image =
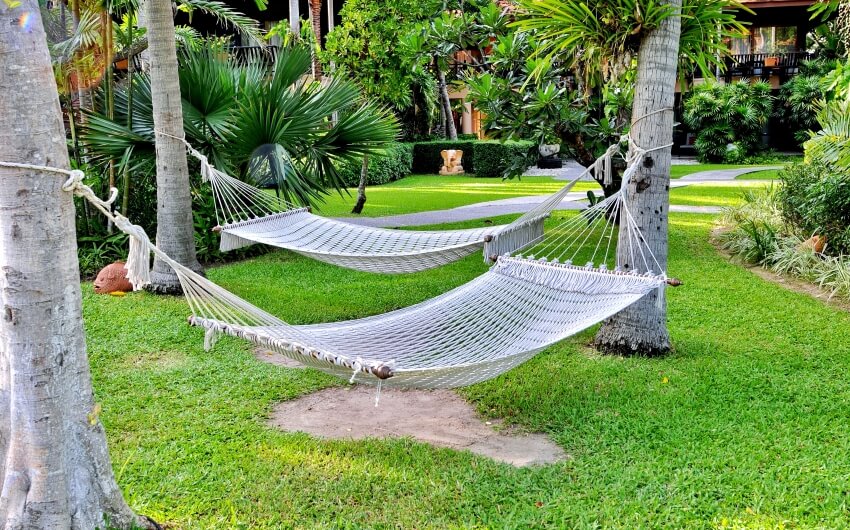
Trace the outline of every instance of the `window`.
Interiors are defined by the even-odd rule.
[[[796,51],[797,33],[797,28],[793,26],[770,26],[768,27],[756,27],[751,29],[748,35],[742,38],[736,38],[731,40],[730,45],[732,55],[756,54],[785,53]]]

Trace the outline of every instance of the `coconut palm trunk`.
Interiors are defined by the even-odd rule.
[[[300,9],[299,0],[289,0],[289,18],[290,30],[296,37],[300,35]]]
[[[630,134],[633,141],[642,148],[650,149],[672,143],[674,98],[681,20],[679,16],[670,16],[665,19],[658,28],[643,37],[638,54],[638,68]],[[661,268],[666,271],[668,250],[668,218],[671,147],[648,153],[643,165],[627,185],[625,203]],[[666,323],[666,299],[657,300],[658,294],[653,292],[605,322],[596,336],[595,344],[601,351],[623,354],[659,355],[669,352],[671,345]],[[630,270],[645,271],[644,263],[630,263],[626,232],[621,230],[617,258]],[[677,14],[681,9],[681,0],[669,0]],[[655,273],[661,272],[654,265]]]
[[[183,122],[172,9],[170,0],[146,0],[150,59],[151,96],[154,124],[156,131],[157,230],[156,243],[163,251],[177,261],[197,272],[203,272],[196,255],[186,148],[178,138],[183,138]],[[151,276],[151,290],[158,293],[178,294],[182,291],[176,273],[164,263],[156,259]]]
[[[315,46],[313,49],[312,57],[313,67],[312,65],[313,74],[316,79],[320,79],[323,74],[318,51],[321,46],[321,16],[322,0],[309,0],[311,23],[315,41]]]
[[[60,529],[87,530],[98,527],[129,528],[133,525],[147,526],[126,504],[113,476],[103,427],[98,418],[99,407],[94,400],[83,328],[73,198],[62,188],[64,177],[53,172],[0,168],[0,292],[4,315],[0,322],[0,527],[12,529]],[[36,0],[22,0],[16,8],[0,4],[0,130],[0,161],[68,168],[69,163],[56,85]],[[28,19],[26,27],[17,22]]]

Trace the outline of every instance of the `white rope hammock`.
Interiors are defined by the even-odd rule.
[[[158,133],[184,142],[189,154],[200,161],[202,179],[211,185],[221,237],[220,250],[228,251],[259,243],[293,251],[317,260],[357,270],[379,273],[409,273],[442,266],[482,249],[486,263],[492,263],[492,257],[519,251],[536,242],[543,236],[544,222],[571,190],[575,183],[593,171],[607,183],[611,182],[613,169],[612,158],[619,150],[619,144],[612,145],[593,165],[548,198],[509,224],[473,229],[433,231],[396,230],[362,226],[313,215],[310,209],[291,204],[283,199],[224,173],[211,165],[206,157],[182,138],[159,132]]]
[[[118,191],[113,188],[109,200],[101,201],[83,181],[83,173],[41,166],[0,162],[0,166],[56,172],[70,177],[62,188],[89,201],[131,239],[127,262],[128,278],[137,290],[150,283],[150,252],[175,269],[192,312],[189,323],[206,329],[205,348],[210,349],[221,334],[239,337],[329,373],[362,382],[409,387],[447,388],[468,385],[497,376],[528,359],[545,348],[610,317],[655,289],[660,303],[667,277],[648,247],[623,198],[623,191],[557,224],[547,239],[538,241],[528,257],[502,255],[487,273],[442,295],[407,308],[362,319],[317,325],[291,326],[178,263],[152,244],[143,230],[109,208]],[[643,274],[608,268],[610,253],[621,230],[625,230],[630,262],[650,272]],[[623,180],[626,184],[647,151],[633,148]]]

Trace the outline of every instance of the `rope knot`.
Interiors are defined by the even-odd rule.
[[[79,169],[75,169],[70,171],[69,175],[62,187],[63,191],[70,192],[75,192],[80,189],[81,189],[83,185],[83,181],[85,177],[85,173]]]

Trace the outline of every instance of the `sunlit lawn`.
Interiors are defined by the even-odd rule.
[[[448,209],[476,203],[525,196],[550,194],[562,188],[566,183],[549,177],[524,177],[519,180],[485,179],[468,176],[413,175],[391,183],[367,188],[367,203],[361,215],[371,217],[426,211],[436,209]],[[672,204],[695,205],[728,205],[741,195],[732,186],[742,187],[739,183],[732,181],[704,184],[671,191]],[[349,216],[352,207],[356,201],[356,190],[349,190],[351,195],[334,193],[327,197],[326,202],[317,208],[317,212],[326,216]],[[720,166],[672,166],[678,176]],[[578,182],[572,190],[579,192],[594,191],[601,194],[601,188],[594,182]],[[715,196],[717,201],[711,202]]]
[[[743,183],[735,180],[706,183],[694,184],[683,187],[670,189],[670,203],[677,205],[700,206],[731,206],[742,202],[744,193],[748,190],[755,190],[772,185],[768,180],[762,183]]]
[[[850,315],[764,281],[719,255],[708,242],[713,217],[688,214],[672,214],[670,272],[686,284],[669,292],[669,324],[676,350],[665,359],[599,357],[586,347],[592,332],[567,340],[496,380],[462,391],[485,415],[501,417],[527,430],[547,432],[572,457],[564,463],[521,470],[467,453],[435,448],[409,440],[321,441],[306,435],[281,433],[263,423],[273,404],[339,382],[313,371],[279,368],[257,361],[243,341],[224,337],[211,352],[203,352],[203,332],[186,325],[187,306],[181,298],[161,298],[138,293],[121,298],[96,295],[85,285],[84,310],[96,390],[118,481],[133,508],[177,529],[370,528],[640,528],[833,529],[850,524],[847,499],[850,476],[850,380]],[[285,319],[297,323],[328,321],[384,312],[435,296],[486,271],[478,254],[440,269],[402,276],[375,275],[341,269],[282,251],[208,271],[210,278]]]

